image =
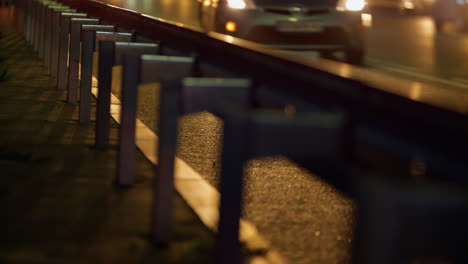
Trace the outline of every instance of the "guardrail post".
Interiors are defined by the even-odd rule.
[[[116,184],[120,186],[130,186],[134,184],[134,174],[136,169],[135,136],[136,115],[137,109],[137,100],[138,86],[141,80],[141,70],[140,55],[124,55],[123,60],[122,85],[121,116],[121,124],[119,132],[119,152],[117,162],[117,169]]]
[[[90,97],[91,90],[93,69],[93,52],[90,52],[90,49],[87,49],[82,52],[83,60],[90,61],[90,67],[86,67],[85,68],[83,64],[81,68],[82,76],[82,80],[80,84],[80,91],[82,91],[85,96],[85,100],[80,100],[80,122],[89,122],[90,118],[90,99],[91,98],[87,99],[88,93]],[[128,42],[133,40],[133,33],[116,32],[96,31],[95,30],[95,34],[92,34],[91,38],[86,38],[84,41],[87,43],[83,45],[89,46],[94,45],[94,51],[101,40],[107,40],[115,42],[120,41]],[[102,110],[97,110],[96,120],[98,120],[98,113]],[[93,43],[88,43],[89,40]],[[96,132],[98,129],[96,126]],[[95,121],[99,123],[100,121]],[[96,48],[99,49],[99,46]],[[99,99],[98,102],[99,105]],[[97,142],[97,136],[96,139]]]
[[[155,242],[165,244],[170,242],[172,231],[172,215],[174,180],[174,166],[176,149],[177,129],[177,117],[182,114],[204,111],[216,113],[222,112],[222,109],[228,106],[233,106],[240,112],[245,112],[249,106],[249,99],[251,83],[246,79],[199,78],[186,78],[182,81],[163,81],[161,86],[160,107],[159,141],[158,150],[159,161],[154,181],[152,233],[152,237]],[[166,68],[163,63],[161,70]],[[192,71],[197,67],[195,66]]]
[[[95,50],[96,36],[96,31],[106,31],[111,32],[116,28],[112,25],[82,25],[81,28],[82,43],[81,60],[81,74],[80,89],[79,112],[79,121],[82,123],[86,123],[90,122],[91,91],[92,82],[93,62],[93,54]]]
[[[114,42],[112,41],[105,40],[99,42],[98,78],[98,91],[96,111],[96,148],[100,149],[104,149],[108,147],[109,136],[110,108],[111,89],[112,69],[114,62]]]
[[[28,43],[31,43],[32,38],[33,26],[32,28],[33,22],[33,9],[34,11],[33,4],[34,0],[27,0],[27,30],[26,39]]]
[[[25,26],[25,39],[26,39],[28,43],[30,43],[32,32],[32,4],[33,0],[25,0],[25,11],[26,17],[25,15],[26,21]]]
[[[136,110],[137,104],[136,100],[137,96],[137,85],[131,83],[124,83],[122,87],[122,105],[121,136],[119,137],[120,145],[119,163],[117,178],[118,185],[131,185],[134,183],[135,171],[135,128]],[[139,60],[139,65],[140,72],[136,72],[131,65],[124,65],[124,76],[136,75],[139,76],[139,84],[154,82],[159,82],[164,79],[179,79],[193,75],[194,64],[193,58],[189,57],[166,56],[156,55],[143,55]],[[159,164],[158,169],[162,164],[160,159]],[[133,59],[128,61],[133,63]]]
[[[17,28],[19,33],[23,34],[24,37],[24,0],[17,0],[15,3],[15,5],[18,9],[18,23]]]
[[[38,58],[43,59],[44,40],[45,24],[46,19],[45,15],[46,11],[49,7],[54,5],[58,5],[58,3],[54,1],[41,1],[39,2],[38,11],[38,24],[39,22],[38,28],[38,32],[35,46],[37,51],[38,51]]]
[[[56,11],[71,12],[75,12],[77,11],[66,6],[60,5],[62,6],[52,6],[47,9],[45,15],[44,37],[43,52],[43,62],[45,66],[51,71],[51,53],[53,33],[55,27],[58,35],[59,25],[53,23],[53,19]]]
[[[219,185],[219,189],[221,196],[220,200],[218,230],[215,248],[215,263],[232,264],[238,264],[242,263],[242,259],[240,251],[239,230],[239,224],[242,208],[242,196],[243,188],[242,184],[243,167],[248,158],[248,117],[244,114],[241,113],[224,117],[223,148],[221,160],[222,164],[221,171],[221,180]]]
[[[27,30],[27,24],[28,14],[27,10],[28,6],[28,0],[21,0],[21,14],[22,22],[20,23],[22,31],[23,36],[26,40]]]
[[[32,44],[34,51],[37,51],[38,40],[39,32],[40,16],[41,4],[42,0],[34,0],[34,18],[33,31],[33,35]]]
[[[35,0],[31,0],[30,11],[30,15],[31,19],[30,20],[30,33],[29,40],[28,40],[30,45],[33,45],[34,43],[35,36],[36,32],[37,18],[37,1]]]
[[[164,141],[160,140],[158,146],[158,164],[155,176],[153,180],[153,188],[151,216],[151,237],[152,241],[158,244],[165,245],[170,241],[172,233],[173,200],[174,192],[173,174],[174,166],[174,160],[176,148],[177,130],[177,117],[179,114],[179,100],[181,85],[181,81],[169,83],[161,81],[160,110],[160,117],[165,116],[164,121],[160,120],[159,135],[164,138]]]
[[[31,9],[32,7],[31,14],[31,19],[32,17],[31,23],[32,21],[31,28],[31,33],[30,44],[34,47],[36,37],[37,29],[37,25],[38,7],[37,9],[38,4],[37,0],[32,0],[32,2]]]
[[[71,22],[71,18],[84,18],[88,15],[84,13],[61,13],[60,20],[60,36],[59,45],[58,64],[58,68],[57,85],[58,89],[63,89],[63,90],[67,89],[68,81],[68,68],[69,46],[69,39]]]
[[[139,84],[154,82],[159,82],[165,79],[181,79],[193,75],[194,65],[194,59],[191,57],[187,57],[152,55],[142,55],[140,59],[133,56],[127,55],[123,70],[122,101],[121,127],[119,140],[120,144],[118,167],[117,183],[124,186],[133,185],[135,176],[136,149],[135,142],[135,127],[137,104],[137,88]],[[173,189],[172,174],[162,173],[172,171],[175,147],[169,143],[168,148],[163,151],[169,158],[159,156],[158,167],[158,175],[155,179],[155,193],[153,201],[152,218],[152,237],[155,242],[162,243],[167,243],[171,232],[172,202],[172,193]],[[161,98],[161,115],[169,115],[168,120],[176,119],[177,115],[177,111],[173,111],[172,105],[179,103],[176,98],[172,98],[175,103],[162,103],[163,99]],[[168,132],[160,132],[165,135],[170,136],[176,132],[171,130],[171,124],[165,125],[160,124],[160,129]],[[161,97],[167,95],[161,93]],[[166,142],[162,145],[167,146]]]
[[[34,50],[38,52],[39,50],[39,44],[41,36],[41,29],[43,25],[42,22],[43,17],[42,15],[43,7],[48,4],[52,2],[53,1],[45,0],[35,0],[35,19],[33,39],[32,43],[33,47]]]
[[[61,22],[61,18],[62,14],[76,13],[74,10],[70,9],[63,10],[59,9],[53,9],[52,24],[51,28],[52,30],[51,34],[50,59],[50,68],[51,76],[58,79],[59,59],[60,40]]]
[[[248,115],[231,110],[223,113],[224,125],[224,131],[222,157],[220,191],[221,195],[219,219],[216,247],[216,263],[237,264],[241,263],[239,236],[239,223],[242,207],[242,197],[243,189],[242,182],[243,169],[247,160],[254,157],[283,154],[288,156],[301,157],[321,162],[330,163],[330,161],[337,161],[335,165],[339,166],[344,144],[342,139],[344,123],[343,117],[339,114],[331,113],[310,113],[291,117],[284,114],[280,115],[272,112],[258,112]],[[280,137],[282,144],[277,144]]]
[[[123,55],[126,54],[158,54],[158,45],[153,43],[118,42],[105,40],[100,41],[99,50],[98,87],[97,109],[96,118],[96,148],[103,149],[108,146],[109,136],[110,108],[111,87],[112,77],[112,67],[116,65],[122,65]]]
[[[70,44],[69,60],[68,75],[67,103],[77,103],[79,95],[78,92],[79,73],[79,69],[81,49],[81,28],[82,24],[94,25],[99,24],[99,19],[83,18],[71,18]]]
[[[37,16],[38,10],[37,8],[38,4],[37,0],[32,0],[31,3],[31,33],[29,41],[29,42],[33,47],[35,41],[37,30]]]
[[[37,41],[36,39],[37,44],[35,44],[36,48],[38,52],[38,56],[41,60],[43,57],[43,51],[42,49],[43,43],[40,42],[43,41],[44,25],[45,18],[44,13],[48,6],[52,5],[57,4],[56,2],[52,1],[44,0],[46,1],[39,1],[38,12],[38,23],[39,23],[38,27]]]
[[[23,36],[26,40],[27,31],[28,17],[29,16],[28,11],[28,0],[21,0],[22,18],[22,30]]]

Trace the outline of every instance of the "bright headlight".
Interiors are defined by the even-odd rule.
[[[359,11],[363,10],[366,4],[365,0],[341,0],[338,2],[337,9],[337,10],[342,11]]]
[[[228,0],[227,3],[230,8],[239,9],[244,9],[246,7],[246,3],[242,0]]]
[[[227,6],[234,9],[254,9],[255,7],[251,0],[227,0]]]
[[[347,0],[346,3],[346,8],[351,11],[361,11],[365,6],[365,1],[363,0]]]

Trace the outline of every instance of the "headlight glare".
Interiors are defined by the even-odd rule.
[[[246,5],[245,1],[241,0],[228,0],[227,2],[229,7],[236,9],[243,9],[247,6]]]
[[[234,9],[255,9],[255,4],[250,0],[227,0],[227,6]]]
[[[362,11],[366,5],[366,4],[365,0],[341,0],[338,2],[337,9],[337,10],[342,11]]]

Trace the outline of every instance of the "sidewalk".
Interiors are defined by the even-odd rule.
[[[111,132],[111,148],[106,151],[93,150],[94,134],[94,123],[85,125],[78,123],[78,106],[65,103],[66,93],[55,88],[55,80],[51,78],[34,51],[3,17],[0,21],[0,31],[4,33],[0,43],[0,51],[6,53],[10,79],[0,83],[0,204],[1,211],[0,263],[68,263],[209,263],[215,235],[204,227],[197,217],[178,195],[175,204],[175,241],[166,249],[158,249],[148,241],[151,192],[151,180],[154,170],[152,164],[139,154],[137,164],[137,184],[134,188],[120,189],[113,186],[116,163],[118,126],[114,122]]]

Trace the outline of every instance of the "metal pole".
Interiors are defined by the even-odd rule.
[[[96,148],[100,149],[104,149],[108,147],[109,143],[110,115],[111,86],[112,74],[112,69],[114,62],[114,41],[109,41],[105,40],[99,42],[99,47],[98,84],[98,90],[96,120]]]
[[[68,67],[69,45],[69,41],[71,18],[74,17],[80,17],[85,18],[87,15],[83,13],[62,13],[60,21],[60,34],[59,47],[58,66],[57,87],[64,90],[67,89],[68,83]]]
[[[85,30],[82,32],[83,42],[82,46],[81,63],[81,79],[80,86],[79,117],[79,121],[82,123],[90,123],[90,118],[91,94],[92,78],[93,56],[95,45],[95,31],[89,30]]]
[[[139,55],[124,55],[123,62],[122,96],[121,107],[121,119],[119,139],[119,154],[117,175],[117,179],[116,183],[120,186],[129,186],[133,185],[135,180],[136,160],[135,129],[136,122],[137,100],[138,85],[140,82],[140,60]]]
[[[48,7],[45,11],[44,19],[43,38],[42,50],[43,58],[43,62],[46,67],[50,68],[50,51],[51,47],[52,27],[58,26],[52,24],[52,18],[54,9],[55,10],[65,10],[69,8],[61,5],[53,5]]]
[[[82,25],[81,28],[82,41],[81,64],[81,78],[80,85],[79,116],[79,121],[82,123],[90,123],[91,94],[93,63],[93,54],[95,50],[96,32],[97,28],[101,31],[112,31],[116,28],[111,25]]]
[[[67,98],[67,103],[77,103],[79,95],[78,91],[80,54],[81,52],[81,24],[98,24],[100,19],[82,18],[71,18],[70,46],[69,59],[68,75]]]
[[[52,14],[51,34],[50,57],[50,62],[51,76],[57,79],[58,75],[59,52],[60,40],[60,24],[61,14],[64,13],[73,13],[77,10],[71,9],[67,9],[63,10],[59,9],[53,9]]]
[[[154,178],[153,193],[151,231],[152,240],[157,243],[162,244],[168,244],[171,238],[173,226],[172,220],[173,212],[174,188],[174,178],[173,174],[176,148],[177,132],[177,118],[179,114],[179,108],[181,81],[162,81],[160,91],[160,120],[159,129],[160,139],[165,138],[159,142],[158,155],[158,159],[157,174]]]
[[[55,5],[57,5],[57,3],[53,1],[45,1],[41,3],[40,4],[39,24],[38,43],[38,57],[42,59],[44,55],[44,51],[45,31],[47,17],[46,19],[46,13],[50,7],[50,6]]]
[[[237,113],[227,113],[224,119],[224,129],[221,173],[220,190],[221,197],[220,202],[218,231],[215,249],[215,264],[238,264],[242,263],[242,259],[240,251],[239,230],[239,224],[242,208],[242,197],[243,185],[242,180],[244,172],[243,168],[248,156],[248,121],[247,116]]]

